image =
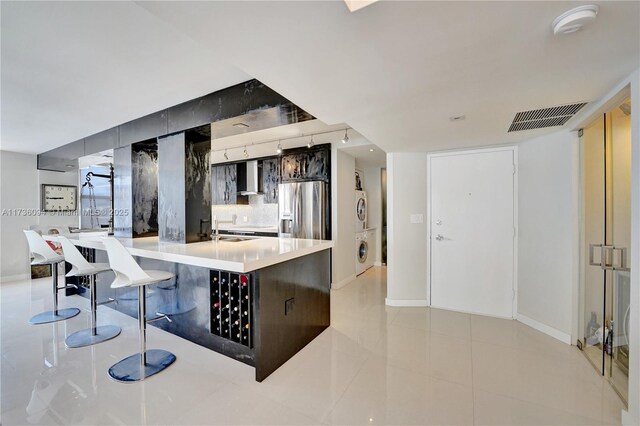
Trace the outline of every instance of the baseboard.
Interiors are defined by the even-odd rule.
[[[30,274],[20,274],[16,275],[6,276],[0,277],[0,282],[8,282],[13,281],[26,280],[30,278]]]
[[[516,319],[522,323],[529,326],[562,342],[571,345],[571,336],[561,331],[539,322],[524,315],[518,314]]]
[[[351,282],[356,279],[356,275],[354,274],[336,283],[332,283],[332,284],[331,288],[335,290],[339,289],[343,287]]]
[[[429,305],[426,299],[394,299],[386,298],[384,303],[388,306],[407,307],[425,307]]]
[[[634,419],[631,414],[627,411],[626,410],[622,410],[621,420],[621,424],[624,426],[635,426],[640,424],[640,419]]]

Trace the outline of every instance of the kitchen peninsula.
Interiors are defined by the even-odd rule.
[[[143,268],[162,269],[176,273],[176,279],[153,286],[147,297],[148,312],[158,317],[165,313],[171,321],[160,319],[153,322],[155,326],[255,367],[257,381],[262,381],[329,326],[330,250],[333,245],[332,241],[269,237],[249,238],[227,237],[218,241],[206,241],[188,244],[160,242],[158,237],[118,238]],[[113,272],[98,276],[98,296],[101,300],[107,293],[119,302],[111,307],[135,317],[137,302],[135,292],[116,293],[109,285],[113,278]],[[87,258],[102,262],[107,261],[101,237],[92,234],[71,236],[71,241],[82,250]],[[55,236],[45,236],[55,242]]]

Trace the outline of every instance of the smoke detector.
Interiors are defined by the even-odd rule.
[[[570,10],[562,14],[555,19],[552,24],[553,31],[555,35],[560,34],[570,34],[578,31],[595,20],[600,8],[596,5],[583,5]]]

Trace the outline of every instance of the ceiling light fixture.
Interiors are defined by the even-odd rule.
[[[312,148],[314,145],[313,136],[312,134],[309,142],[307,145],[308,148]]]
[[[277,149],[276,150],[277,154],[281,154],[282,152],[282,147],[280,141],[278,141]]]
[[[555,19],[552,24],[553,31],[555,35],[562,34],[568,34],[576,32],[582,29],[586,25],[591,23],[595,20],[599,10],[599,6],[595,5],[583,5],[570,10],[562,14]]]
[[[345,129],[345,134],[342,140],[342,143],[345,144],[349,141],[348,132],[347,134],[347,129]]]
[[[245,145],[243,152],[244,157],[247,158],[249,155],[247,149],[247,148]]]
[[[372,148],[369,149],[370,152],[374,152],[374,149]]]
[[[227,153],[227,149],[225,149],[224,154],[224,156],[225,160],[229,160],[228,154]]]

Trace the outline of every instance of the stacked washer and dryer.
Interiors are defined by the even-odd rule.
[[[367,197],[365,192],[360,190],[355,190],[355,216],[356,232],[355,236],[356,258],[356,275],[360,275],[368,269],[372,267],[374,263],[374,256],[371,255],[369,245],[369,234],[367,226]]]

